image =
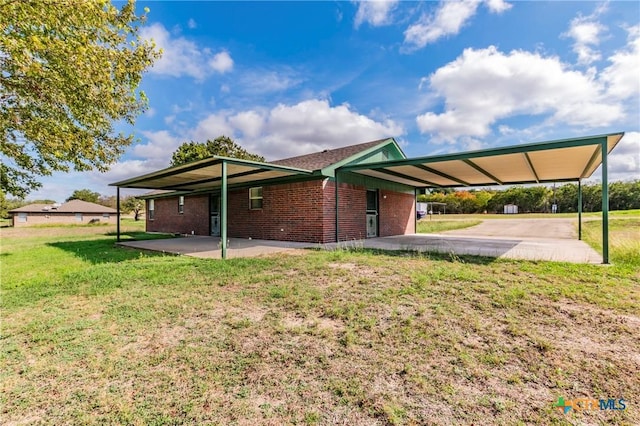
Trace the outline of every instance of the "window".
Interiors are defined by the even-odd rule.
[[[152,199],[148,201],[148,218],[149,220],[153,220],[154,218],[155,204],[155,200]]]
[[[263,187],[255,187],[249,189],[249,195],[250,209],[262,209],[263,205]]]
[[[184,196],[179,196],[178,205],[178,212],[179,214],[183,214],[184,212]]]
[[[80,222],[83,220],[83,216],[82,213],[76,213],[75,216],[75,220],[79,222]]]
[[[367,190],[367,203],[366,208],[367,212],[377,213],[378,209],[378,191],[376,190]]]
[[[103,218],[108,219],[110,218],[110,214],[108,213],[103,213]]]
[[[26,223],[27,221],[27,213],[18,213],[18,222],[22,223]]]

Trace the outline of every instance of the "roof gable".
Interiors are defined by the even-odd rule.
[[[393,138],[386,138],[359,144],[333,149],[279,160],[270,162],[273,164],[301,168],[318,172],[324,175],[333,176],[336,168],[349,164],[359,164],[367,162],[378,161],[386,159],[404,159],[406,157]],[[387,153],[387,157],[383,158],[382,154],[383,150]]]
[[[38,203],[26,205],[16,209],[11,210],[9,213],[43,213],[52,214],[75,213],[92,213],[101,214],[105,213],[114,214],[118,213],[115,209],[97,204],[79,200],[72,200],[62,204],[55,208],[51,205]]]

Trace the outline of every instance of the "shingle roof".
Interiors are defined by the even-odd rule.
[[[47,204],[33,203],[35,204],[31,204],[20,207],[9,211],[9,213],[18,212],[42,212],[46,210],[46,208],[51,207],[51,205]]]
[[[349,146],[341,148],[326,150],[319,152],[273,161],[270,163],[278,165],[299,168],[313,171],[322,169],[375,146],[389,139],[381,139],[373,141]]]
[[[51,205],[43,204],[30,204],[10,211],[10,213],[26,212],[29,213],[40,213],[45,212],[49,214],[64,213],[95,213],[99,214],[103,213],[116,214],[117,212],[115,209],[97,204],[79,200],[72,200],[62,204],[58,207],[54,209]]]

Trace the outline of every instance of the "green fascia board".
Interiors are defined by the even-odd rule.
[[[356,173],[344,172],[339,172],[339,182],[341,183],[364,186],[370,189],[374,188],[404,193],[413,193],[414,187],[400,183],[376,177],[364,175]],[[333,178],[329,178],[329,180],[335,182],[335,177]]]
[[[192,191],[174,191],[170,190],[170,191],[165,193],[159,194],[153,194],[136,196],[136,198],[144,200],[155,199],[165,198],[169,198],[179,196],[187,196],[192,194]]]
[[[322,169],[320,172],[323,176],[331,177],[335,177],[335,170],[350,164],[359,164],[371,156],[383,150],[384,148],[391,147],[393,155],[399,157],[398,160],[402,160],[407,158],[402,150],[397,143],[394,138],[388,138],[379,144],[344,159],[336,163],[330,165]]]
[[[326,179],[326,177],[318,175],[308,175],[304,176],[298,175],[281,177],[259,180],[228,185],[229,190],[241,189],[262,186],[269,186],[273,185],[297,183],[315,180]],[[217,186],[213,186],[209,188],[203,188],[191,190],[186,192],[189,195],[194,195],[219,192],[221,188],[221,184]],[[178,192],[173,193],[178,195]]]
[[[293,167],[276,165],[274,164],[233,158],[220,156],[213,156],[209,158],[192,162],[177,166],[170,167],[154,172],[129,179],[109,184],[109,186],[128,187],[136,187],[128,185],[134,185],[141,182],[156,178],[162,178],[167,177],[213,165],[224,163],[246,166],[252,166],[257,169],[268,170],[286,171],[298,174],[304,174],[309,175],[313,173],[312,171]]]
[[[518,153],[531,152],[554,149],[566,148],[606,143],[608,137],[617,136],[623,137],[623,132],[614,133],[587,137],[567,139],[516,145],[457,153],[432,156],[418,157],[401,160],[393,160],[374,163],[362,164],[348,164],[341,167],[341,171],[398,166],[407,165],[427,164],[436,162],[461,160]]]

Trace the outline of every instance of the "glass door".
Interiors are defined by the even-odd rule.
[[[220,194],[212,194],[210,197],[210,236],[220,237]]]
[[[378,190],[367,190],[366,222],[366,234],[367,238],[378,237]]]

